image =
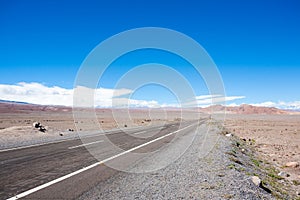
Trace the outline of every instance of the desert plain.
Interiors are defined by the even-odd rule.
[[[300,117],[299,112],[293,112],[283,111],[273,108],[261,108],[245,105],[235,108],[227,108],[222,106],[202,109],[186,109],[183,114],[180,109],[113,109],[77,110],[78,112],[69,107],[32,105],[33,104],[7,103],[0,103],[0,151],[7,149],[71,139],[100,130],[103,131],[119,128],[124,129],[142,126],[153,126],[171,122],[176,122],[192,120],[203,118],[216,120],[226,131],[227,137],[237,137],[246,144],[250,148],[254,150],[257,157],[258,162],[265,162],[275,168],[278,173],[273,175],[281,184],[289,183],[289,191],[295,196],[300,195]],[[36,122],[42,124],[47,130],[43,133],[32,125]]]

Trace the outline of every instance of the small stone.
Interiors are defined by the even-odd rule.
[[[257,176],[252,176],[252,181],[256,186],[260,186],[261,182],[261,179]]]
[[[39,122],[34,122],[33,125],[34,128],[39,128],[41,125],[41,123]]]
[[[233,135],[229,133],[225,135],[227,136],[225,137],[231,137]]]
[[[284,165],[287,167],[295,168],[299,166],[299,163],[297,162],[289,162]]]
[[[285,182],[283,178],[282,180],[278,180],[280,181],[278,182],[283,184]]]
[[[39,131],[45,133],[47,131],[45,127],[44,126],[40,126],[39,129]]]
[[[282,171],[278,173],[278,176],[285,177],[289,177],[290,175],[286,172]]]
[[[241,149],[242,152],[245,152],[245,149]]]

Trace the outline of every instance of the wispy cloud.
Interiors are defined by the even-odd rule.
[[[212,105],[219,104],[223,104],[221,105],[227,104],[227,102],[233,101],[238,99],[242,99],[246,97],[244,96],[227,96],[219,95],[215,94],[217,95],[206,95],[196,96],[196,100],[192,101],[186,103],[185,106],[188,106],[193,107],[191,106],[206,107]]]

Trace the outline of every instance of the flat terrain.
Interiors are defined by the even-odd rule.
[[[144,126],[162,125],[166,123],[175,122],[179,122],[184,116],[185,120],[192,120],[207,116],[209,116],[192,111],[185,111],[183,115],[179,110],[172,110],[168,111],[162,110],[146,110],[130,110],[130,111],[119,109],[115,110],[107,109],[99,109],[95,112],[92,110],[79,111],[74,119],[72,108],[58,107],[27,105],[9,104],[0,103],[0,149],[12,148],[20,146],[25,146],[38,144],[48,142],[52,142],[67,139],[73,139],[96,132],[114,129],[123,129]],[[47,131],[44,134],[33,127],[33,122],[40,122],[43,126],[47,127]]]
[[[124,110],[98,109],[95,113],[88,110],[83,110],[74,118],[70,108],[34,106],[30,105],[0,104],[0,168],[0,200],[21,195],[26,199],[212,199],[272,199],[276,198],[295,199],[299,196],[299,167],[285,167],[287,162],[299,162],[299,144],[300,116],[294,115],[278,114],[274,115],[246,114],[228,114],[225,121],[220,120],[221,116],[217,115],[210,116],[199,111],[187,110],[182,113],[178,110],[162,110],[158,109],[146,110]],[[47,128],[47,132],[41,132],[32,125],[37,121]],[[252,180],[253,176],[259,177],[263,182],[257,186]],[[283,171],[283,175],[277,175]]]

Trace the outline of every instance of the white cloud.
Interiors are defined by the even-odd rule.
[[[300,110],[300,101],[294,101],[290,102],[280,101],[276,102],[269,101],[265,102],[252,104],[249,105],[257,106],[272,107],[274,107],[282,109],[296,110]]]
[[[73,91],[69,89],[65,89],[60,87],[55,86],[53,87],[48,87],[44,85],[37,83],[26,83],[22,82],[15,85],[8,85],[0,84],[0,99],[4,100],[15,101],[27,102],[29,103],[45,105],[66,105],[71,106],[72,104],[72,99]]]
[[[160,105],[158,102],[153,100],[151,101],[133,99],[129,99],[121,96],[130,94],[134,91],[127,89],[113,89],[101,88],[93,89],[81,86],[74,89],[67,89],[55,86],[53,87],[49,87],[39,83],[26,83],[22,82],[15,85],[0,84],[0,100],[16,101],[25,102],[34,104],[47,105],[52,105],[73,106],[73,94],[77,97],[75,98],[74,105],[79,106],[86,107],[92,105],[96,107],[125,107],[129,106],[134,107],[147,107],[151,108],[164,107],[172,107],[176,104],[164,104]]]
[[[249,104],[251,105],[261,107],[276,107],[276,103],[269,101],[266,102],[258,103]]]
[[[18,101],[36,104],[47,105],[54,105],[73,106],[73,101],[75,106],[84,107],[92,105],[96,107],[147,107],[151,108],[166,107],[181,107],[178,103],[169,104],[167,103],[161,104],[154,100],[149,101],[145,100],[129,99],[122,96],[132,94],[134,91],[127,89],[113,89],[101,88],[93,89],[81,86],[74,89],[67,89],[57,86],[49,87],[39,83],[26,83],[22,82],[15,85],[0,84],[0,100]],[[218,104],[238,99],[245,98],[244,96],[228,96],[224,97],[221,95],[203,95],[195,97],[196,100],[192,102],[183,103],[182,107],[188,107],[197,106],[204,107],[213,104]],[[76,98],[73,99],[73,93]]]
[[[99,88],[95,90],[89,88],[78,86],[75,90],[71,89],[67,89],[55,86],[53,87],[49,87],[39,83],[26,83],[22,82],[15,85],[10,85],[0,84],[0,99],[5,100],[14,101],[18,101],[36,104],[45,105],[56,105],[73,106],[73,96],[74,90],[83,97],[76,100],[76,105],[86,106],[91,105],[87,98],[91,94],[93,95],[91,99],[95,101],[95,106],[107,107],[111,106],[111,102],[113,98],[127,94],[129,94],[133,91],[126,89],[119,89],[115,90],[113,89]]]
[[[194,99],[200,100],[213,98],[223,96],[221,95],[199,95],[201,96],[196,96],[196,98]]]
[[[203,95],[199,96],[196,96],[195,101],[188,102],[183,105],[188,106],[193,106],[206,107],[211,105],[220,104],[227,104],[227,102],[245,98],[245,96],[231,96],[213,95]]]

